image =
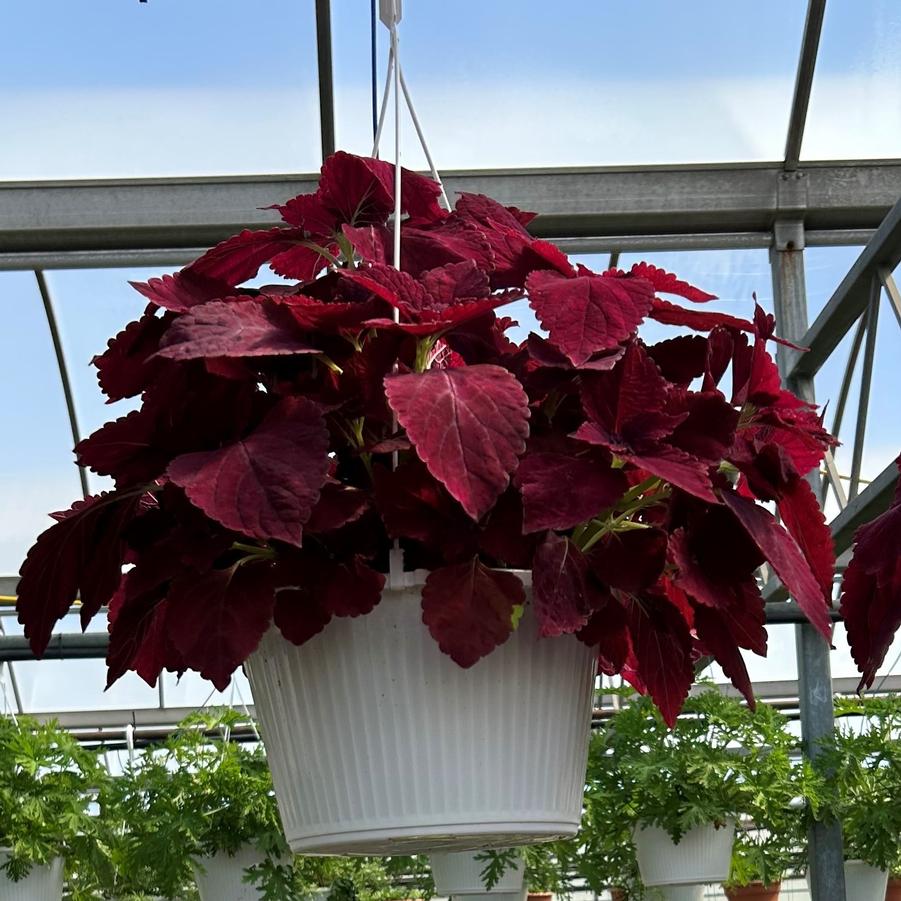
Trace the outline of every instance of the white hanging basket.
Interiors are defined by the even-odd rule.
[[[506,868],[499,880],[490,890],[485,887],[481,874],[486,865],[486,861],[477,859],[478,851],[470,852],[438,852],[431,854],[429,858],[437,896],[465,895],[470,896],[466,901],[476,901],[472,896],[484,896],[494,898],[498,901],[509,901],[499,895],[518,895],[522,892],[524,877],[522,862],[519,858]]]
[[[859,860],[845,862],[844,867],[846,890],[846,897],[855,901],[884,901],[886,894],[889,872],[877,868]]]
[[[193,864],[195,880],[202,901],[257,901],[262,898],[262,892],[253,884],[244,882],[245,870],[262,863],[265,859],[263,854],[249,845],[241,848],[233,856],[221,851],[214,855],[198,858]]]
[[[643,883],[647,886],[666,886],[719,883],[728,878],[735,830],[735,821],[730,819],[725,827],[717,828],[712,824],[698,826],[685,833],[678,844],[674,843],[665,830],[655,826],[636,827],[634,837],[639,868]]]
[[[4,872],[0,872],[0,901],[60,901],[63,893],[64,875],[64,861],[62,857],[57,857],[48,865],[34,865],[25,878],[17,882],[11,880]],[[8,850],[0,849],[0,866],[4,865],[9,858]]]
[[[272,628],[250,659],[247,667],[288,843],[295,852],[329,854],[393,854],[506,847],[575,834],[580,823],[596,656],[573,636],[540,640],[528,606],[516,632],[500,647],[467,670],[442,653],[422,622],[420,590],[425,573],[405,573],[407,588],[387,589],[374,612],[357,618],[336,618],[318,635],[298,649]]]

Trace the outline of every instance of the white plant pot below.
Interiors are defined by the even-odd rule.
[[[485,887],[481,874],[486,865],[486,861],[477,859],[478,851],[469,852],[436,852],[429,856],[436,894],[449,896],[458,895],[493,897],[500,901],[511,901],[499,896],[522,893],[524,874],[521,859],[516,859],[514,863],[507,867],[498,881],[490,890]]]
[[[674,843],[665,830],[655,826],[635,827],[634,838],[639,868],[642,880],[646,886],[676,886],[692,884],[702,885],[722,882],[728,877],[736,822],[730,819],[725,827],[717,828],[711,823],[696,827],[685,833],[678,844]]]
[[[845,862],[844,867],[846,890],[847,901],[884,901],[886,892],[889,873],[858,860]]]
[[[60,901],[63,893],[64,875],[64,859],[58,856],[48,865],[35,865],[25,878],[16,882],[9,879],[5,872],[0,872],[0,901]],[[0,850],[0,866],[5,864],[9,858],[7,850]]]
[[[704,885],[682,884],[684,885],[666,885],[653,888],[647,896],[647,901],[703,901],[704,897]]]
[[[525,901],[528,892],[523,888],[516,892],[498,893],[495,892],[469,893],[458,896],[464,901]],[[458,897],[453,894],[452,899]]]
[[[193,865],[194,874],[201,901],[258,901],[263,895],[256,885],[244,881],[245,871],[249,868],[263,862],[265,858],[263,854],[251,846],[243,846],[233,857],[221,851],[214,855],[198,858]]]
[[[293,851],[310,854],[398,854],[472,850],[525,844],[575,834],[580,824],[596,655],[573,636],[538,640],[536,624],[528,606],[518,628],[504,644],[470,668],[464,670],[441,652],[422,621],[420,589],[424,573],[405,573],[407,588],[386,589],[374,612],[355,618],[336,618],[299,649],[271,628],[248,662],[248,671],[286,837]]]

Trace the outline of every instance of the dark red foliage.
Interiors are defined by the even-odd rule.
[[[505,641],[512,633],[516,608],[525,604],[526,594],[521,581],[512,573],[488,569],[474,556],[470,561],[435,569],[429,574],[422,592],[423,621],[443,651],[462,667],[470,667]]]
[[[531,610],[544,641],[570,633],[598,649],[598,667],[652,694],[670,723],[688,691],[697,654],[712,654],[742,691],[750,693],[743,651],[766,652],[763,606],[754,571],[766,558],[813,622],[827,634],[833,548],[805,476],[833,443],[815,408],[783,389],[770,351],[775,321],[758,308],[751,320],[676,304],[657,294],[702,304],[713,296],[648,263],[597,275],[527,231],[533,215],[478,195],[460,194],[454,210],[442,210],[435,182],[403,170],[400,223],[394,221],[394,168],[382,161],[338,153],[324,163],[318,190],[277,207],[285,224],[241,233],[218,244],[180,272],[134,285],[150,304],[95,360],[101,387],[111,400],[140,396],[140,408],[107,424],[77,446],[78,462],[116,481],[114,493],[78,503],[39,538],[23,566],[17,609],[36,653],[43,653],[54,625],[80,594],[84,621],[108,604],[110,625],[109,681],[132,669],[152,684],[163,670],[201,672],[222,687],[273,623],[289,641],[302,645],[337,617],[367,615],[380,600],[395,541],[408,568],[429,570],[422,597],[423,622],[444,652],[469,667],[511,636],[528,594],[510,567],[532,573]],[[853,651],[869,680],[899,622],[898,507],[861,533],[842,601]],[[502,307],[525,295],[547,332],[515,343]],[[636,331],[648,317],[700,331],[645,347]],[[293,282],[252,289],[244,284],[265,268]],[[400,229],[400,268],[393,267],[394,229]],[[776,502],[783,526],[757,502]]]
[[[538,271],[531,274],[526,282],[531,304],[541,324],[549,333],[549,341],[577,366],[584,364],[593,354],[614,348],[634,333],[649,311],[653,296],[653,288],[649,282],[640,278],[599,276],[587,271],[566,275],[552,271]]]
[[[529,416],[527,396],[513,375],[499,366],[477,365],[458,369],[432,370],[424,373],[388,376],[384,382],[389,403],[413,444],[419,457],[473,519],[481,519],[505,489],[525,447]]]
[[[623,470],[615,469],[600,455],[585,454],[578,457],[572,453],[532,452],[523,458],[517,471],[516,479],[522,498],[524,512],[523,525],[525,533],[553,529],[569,529],[592,518],[606,508],[613,506],[627,489],[627,482]]]
[[[858,690],[871,686],[901,623],[901,486],[890,508],[871,522],[860,527],[854,537],[854,554],[843,577],[840,610],[845,625],[852,655],[862,675]],[[901,471],[901,456],[895,463]]]
[[[532,568],[533,606],[539,626],[539,636],[551,637],[574,632],[585,626],[592,609],[600,605],[595,599],[595,594],[603,596],[593,584],[586,559],[577,546],[567,537],[562,537],[553,532],[548,532],[544,540],[535,551]]]
[[[217,450],[185,454],[174,459],[167,469],[168,477],[183,489],[193,504],[225,527],[263,541],[274,539],[297,545],[301,544],[302,529],[316,504],[327,473],[328,435],[320,412],[314,404],[303,398],[287,398],[270,411],[266,419],[245,438]]]

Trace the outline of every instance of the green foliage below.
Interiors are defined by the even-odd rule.
[[[809,814],[819,819],[837,818],[843,826],[845,859],[860,859],[880,869],[901,869],[898,840],[901,833],[901,698],[894,697],[837,699],[836,710],[838,721],[832,740],[824,744],[817,765],[818,784],[816,794],[809,799]]]
[[[11,849],[2,869],[13,881],[24,878],[35,864],[45,864],[60,856],[70,858],[85,838],[94,834],[95,822],[89,811],[93,791],[103,778],[104,772],[95,755],[83,749],[69,733],[53,724],[41,724],[29,717],[9,718],[0,716],[0,847]]]

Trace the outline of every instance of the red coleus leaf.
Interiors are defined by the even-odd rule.
[[[586,626],[577,633],[579,640],[591,647],[597,647],[599,670],[608,675],[621,673],[632,651],[628,623],[628,616],[625,608],[610,592],[603,592],[601,601],[595,596],[596,609],[591,615]]]
[[[677,337],[659,342],[647,348],[648,354],[667,380],[677,385],[688,386],[694,379],[703,375],[707,369],[709,348],[708,339],[700,335],[689,335]]]
[[[732,633],[728,616],[720,611],[703,605],[695,606],[694,625],[698,639],[704,650],[718,662],[732,683],[743,695],[752,709],[756,708],[756,701],[747,668],[740,651],[739,645]],[[765,645],[766,632],[761,624]]]
[[[555,271],[536,271],[529,276],[526,283],[531,305],[543,327],[548,330],[550,342],[563,351],[576,366],[583,364],[595,353],[614,348],[632,334],[648,313],[653,297],[652,285],[642,279],[606,277],[590,274],[568,277]]]
[[[717,296],[703,291],[679,279],[675,275],[646,262],[638,262],[633,265],[630,271],[631,276],[644,279],[650,282],[656,292],[676,295],[695,302],[703,302],[715,300]]]
[[[734,440],[739,420],[739,412],[729,405],[719,392],[688,392],[683,389],[674,389],[671,396],[670,413],[685,413],[685,418],[675,426],[667,442],[696,458],[712,464],[717,464],[725,458]]]
[[[668,436],[685,417],[685,413],[669,414],[666,408],[669,387],[641,343],[632,343],[627,348],[623,357],[610,372],[587,375],[582,379],[582,405],[588,417],[602,432],[606,433],[612,450],[629,447]]]
[[[219,450],[186,454],[175,459],[168,468],[168,478],[184,489],[190,500],[210,517],[228,528],[262,540],[276,539],[300,546],[303,525],[308,520],[317,501],[327,473],[328,433],[317,405],[303,398],[283,399],[250,435]]]
[[[799,546],[819,585],[826,603],[831,606],[835,561],[834,545],[831,530],[814,492],[808,482],[798,476],[794,478],[777,503],[777,508],[783,525]]]
[[[647,593],[627,601],[629,628],[637,675],[657,705],[665,722],[673,727],[694,679],[692,656],[692,640],[688,625],[679,610],[663,594]]]
[[[615,450],[617,456],[650,473],[704,500],[717,502],[712,490],[708,471],[709,465],[674,447],[664,444],[659,444],[638,452],[631,452],[625,449]],[[592,423],[586,423],[573,435],[578,439],[610,448],[609,438]]]
[[[188,269],[173,274],[150,279],[146,282],[130,282],[131,286],[155,305],[173,312],[185,312],[197,305],[234,294],[232,286],[226,281],[198,274]]]
[[[512,374],[498,366],[478,365],[459,369],[434,370],[419,374],[387,376],[385,386],[389,403],[429,471],[442,482],[473,519],[478,520],[488,511],[506,487],[524,449],[528,430],[528,400],[521,386]]]
[[[666,532],[655,528],[642,529],[606,534],[587,554],[590,568],[599,581],[610,587],[626,592],[636,594],[648,589],[658,581],[666,562],[667,540]]]
[[[227,687],[234,671],[256,648],[271,622],[275,600],[272,567],[265,563],[248,563],[223,570],[214,570],[201,574],[186,572],[174,580],[167,597],[168,615],[176,626],[171,635],[173,644],[182,656],[185,666],[197,671],[221,691]]]
[[[377,301],[363,303],[354,301],[346,302],[325,302],[301,294],[277,299],[301,329],[326,332],[336,332],[344,329],[358,332],[363,329],[365,321],[384,311],[384,305]]]
[[[335,481],[328,481],[323,486],[318,500],[305,527],[308,533],[330,532],[358,519],[369,509],[370,498],[369,493],[358,488]]]
[[[285,220],[318,234],[334,230],[338,225],[346,223],[352,225],[383,224],[394,209],[395,166],[387,162],[339,151],[330,156],[322,166],[318,191],[313,195],[320,210],[331,216],[331,221],[322,212],[312,216],[311,199],[299,198],[279,208]],[[402,211],[410,214],[411,218],[430,220],[441,219],[446,215],[437,202],[441,193],[440,186],[432,180],[406,169],[401,169],[401,193]],[[299,207],[298,201],[305,201],[305,207]]]
[[[858,690],[871,686],[901,623],[901,507],[901,488],[891,507],[875,519],[859,528],[854,537],[854,553],[843,577],[840,611],[846,627],[851,653],[862,675]],[[901,456],[896,463],[901,470]]]
[[[403,224],[401,234],[401,269],[417,278],[426,272],[450,264],[473,261],[481,269],[489,273],[494,268],[494,258],[490,245],[482,231],[472,223],[453,215],[439,223],[427,226]],[[343,232],[362,259],[375,264],[384,264],[393,262],[393,232],[392,228],[371,226],[359,228],[352,228],[345,226]]]
[[[178,360],[215,357],[255,357],[318,352],[301,331],[287,308],[279,303],[266,300],[229,298],[200,305],[180,316],[172,324],[160,342],[160,356]]]
[[[417,280],[407,273],[384,264],[375,264],[366,268],[347,273],[346,277],[362,285],[399,310],[402,316],[413,322],[428,321],[438,319],[455,307],[491,300],[490,304],[486,303],[484,309],[490,309],[497,305],[511,301],[517,296],[508,294],[489,299],[489,288],[487,276],[472,260],[459,263],[454,263],[425,272]]]
[[[594,354],[586,361],[578,367],[574,367],[568,357],[553,346],[549,341],[531,332],[526,340],[525,345],[532,360],[542,366],[551,368],[605,371],[612,369],[625,353],[625,348],[621,346]]]
[[[460,302],[465,299],[487,297],[491,291],[487,274],[476,265],[475,261],[469,260],[450,264],[422,273],[421,282],[427,296],[431,298],[433,304],[438,310]]]
[[[102,605],[108,603],[118,587],[126,550],[122,535],[125,527],[137,514],[142,492],[133,491],[121,494],[101,494],[76,502],[69,510],[55,516],[57,522],[40,535],[21,567],[17,603],[18,619],[36,657],[43,655],[55,624],[65,615],[80,593],[82,622],[86,625]]]
[[[254,388],[252,383],[230,381],[208,375],[195,364],[168,367],[145,393],[142,408],[106,424],[75,447],[78,462],[100,474],[113,476],[119,489],[152,481],[162,475],[171,460],[183,452],[217,448],[241,434],[253,417]]]
[[[586,625],[590,613],[594,607],[603,603],[604,596],[591,583],[587,560],[570,538],[558,536],[555,532],[548,532],[544,540],[535,551],[532,567],[533,607],[539,626],[539,636],[552,637],[577,631]]]
[[[379,603],[386,578],[371,568],[357,555],[346,561],[328,559],[306,551],[298,555],[281,560],[276,567],[277,590],[274,614],[274,622],[287,640],[299,646],[320,632],[334,616],[359,616],[370,612]]]
[[[573,273],[567,257],[551,243],[532,238],[524,226],[533,219],[535,214],[523,212],[514,207],[506,207],[483,195],[461,193],[455,207],[455,216],[476,224],[489,243],[494,263],[490,276],[491,284],[493,288],[521,286],[530,272],[541,269],[552,269],[569,274]]]
[[[584,522],[616,502],[627,489],[626,477],[621,469],[614,469],[598,457],[576,456],[572,454],[532,452],[523,458],[517,470],[516,480],[522,494],[524,511],[523,527],[526,533],[552,529],[567,529]]]
[[[149,310],[138,320],[131,323],[108,343],[108,348],[104,353],[94,357],[92,361],[98,371],[97,375],[100,386],[111,402],[140,394],[152,381],[160,365],[159,361],[150,359],[158,349],[161,337],[169,327],[171,319],[157,316]]]
[[[583,424],[573,435],[580,440],[605,447],[621,458],[707,501],[716,503],[709,477],[710,461],[696,457],[669,443],[665,439],[672,440],[676,428],[690,415],[688,411],[671,412],[667,409],[669,387],[640,343],[629,344],[623,359],[611,371],[583,377],[581,397],[583,407],[590,421]]]
[[[434,569],[427,577],[422,593],[423,621],[443,652],[449,655],[460,666],[468,668],[505,641],[512,632],[516,608],[522,606],[526,599],[525,590],[520,580],[512,573],[488,569],[474,556],[470,561]]]
[[[181,276],[193,277],[198,276],[235,287],[256,276],[262,266],[268,262],[275,273],[288,278],[295,278],[305,281],[312,280],[329,262],[328,258],[309,244],[303,229],[279,228],[259,231],[246,230],[218,244],[181,272]]]
[[[392,539],[403,538],[412,539],[438,551],[446,562],[456,562],[474,555],[477,543],[475,525],[462,508],[449,494],[442,484],[435,479],[416,456],[402,461],[396,470],[389,470],[379,465],[375,466],[373,473],[376,503],[388,533]]]
[[[498,565],[516,568],[529,568],[534,551],[539,542],[539,536],[532,534],[524,534],[523,521],[524,516],[522,498],[518,490],[512,484],[500,497],[488,515],[478,535],[478,547],[480,551],[494,558]]]
[[[667,325],[682,326],[699,331],[709,331],[721,326],[752,333],[756,332],[755,326],[751,321],[723,313],[706,310],[694,310],[688,309],[659,298],[655,298],[647,315],[654,320]]]
[[[164,601],[168,585],[167,578],[145,579],[142,573],[132,570],[122,577],[121,585],[109,602],[109,623],[110,641],[107,653],[107,689],[111,686],[129,669],[137,669],[137,657],[142,655],[139,674],[150,686],[155,686],[157,678],[165,666],[167,637],[161,629],[165,619]]]
[[[782,528],[768,511],[733,491],[721,489],[719,493],[722,500],[734,514],[762,552],[808,619],[827,640],[831,639],[832,628],[827,603],[824,599],[822,591],[803,554],[794,539]]]
[[[433,313],[432,312],[417,314],[415,322],[397,322],[384,318],[366,320],[364,324],[371,328],[395,330],[419,337],[445,332],[476,320],[480,320],[491,314],[494,309],[510,302],[511,297],[496,295],[495,296],[467,302]]]

